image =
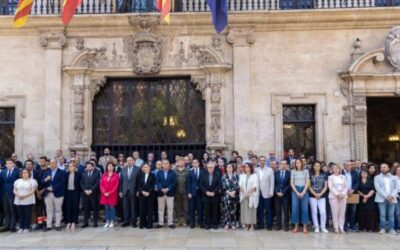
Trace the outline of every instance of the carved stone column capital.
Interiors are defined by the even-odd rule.
[[[207,79],[206,76],[200,75],[202,76],[193,76],[191,77],[191,81],[197,90],[201,92],[203,100],[205,100],[206,96],[207,83]]]
[[[252,45],[255,41],[254,31],[251,29],[233,29],[231,30],[230,30],[228,35],[227,36],[227,41],[234,46],[243,47]]]
[[[104,77],[98,76],[100,77],[95,77],[90,79],[90,84],[88,85],[88,89],[90,92],[90,97],[93,102],[95,96],[106,83],[106,78]]]
[[[64,34],[62,33],[42,33],[40,36],[39,40],[42,47],[50,49],[61,49],[67,46],[67,40]]]

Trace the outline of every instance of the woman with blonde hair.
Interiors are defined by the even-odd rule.
[[[66,178],[67,185],[67,189],[65,195],[65,218],[67,225],[66,229],[75,229],[75,226],[78,222],[79,211],[80,195],[80,185],[81,173],[74,162],[70,162],[67,169],[67,180]]]
[[[345,233],[344,228],[346,210],[347,200],[347,195],[348,189],[347,180],[345,176],[341,174],[341,168],[337,164],[333,164],[332,169],[332,175],[328,177],[328,186],[330,191],[328,196],[331,208],[332,213],[332,217],[335,233]]]

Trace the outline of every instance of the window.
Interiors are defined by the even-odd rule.
[[[284,146],[284,150],[287,151],[290,149],[294,149],[297,154],[304,154],[306,157],[313,156],[315,157],[315,105],[283,105],[283,128]]]
[[[14,108],[10,108],[6,107],[8,108],[0,108],[0,158],[3,158],[3,160],[11,156],[15,149],[15,110]]]

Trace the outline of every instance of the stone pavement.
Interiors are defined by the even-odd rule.
[[[141,230],[130,228],[117,228],[110,229],[99,228],[77,229],[73,232],[62,231],[62,232],[51,231],[46,233],[42,232],[36,232],[27,234],[5,233],[0,234],[0,250],[15,249],[42,249],[55,250],[59,249],[74,250],[130,250],[143,249],[147,250],[156,249],[216,249],[220,250],[227,249],[267,249],[271,250],[276,249],[370,249],[378,250],[391,249],[400,249],[400,236],[382,235],[375,233],[349,233],[345,235],[310,233],[306,235],[299,233],[295,235],[290,232],[270,232],[265,230],[252,232],[240,230],[226,232],[222,229],[215,231],[209,231],[197,229],[178,228],[174,230],[166,229]]]

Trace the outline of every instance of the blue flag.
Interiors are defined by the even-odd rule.
[[[211,10],[213,23],[217,32],[218,33],[219,33],[224,30],[228,23],[228,0],[207,0],[207,3],[210,9]]]

